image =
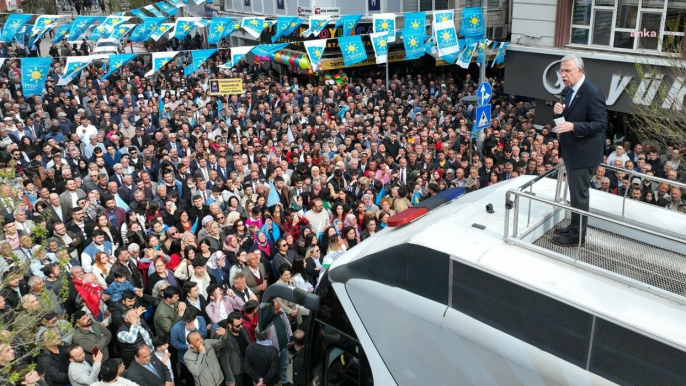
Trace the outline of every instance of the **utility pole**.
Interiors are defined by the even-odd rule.
[[[480,64],[479,75],[479,84],[480,84],[486,81],[486,74],[485,76],[486,68],[486,62],[487,64],[486,55],[485,51],[483,56],[482,54],[482,60]],[[484,31],[488,30],[487,29],[487,0],[481,0],[481,5],[483,16]]]

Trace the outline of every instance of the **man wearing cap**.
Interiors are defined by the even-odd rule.
[[[57,114],[58,118],[58,124],[63,134],[67,135],[72,132],[71,131],[73,125],[72,121],[67,118],[67,114],[63,112],[60,112]],[[81,135],[78,136],[81,138]]]

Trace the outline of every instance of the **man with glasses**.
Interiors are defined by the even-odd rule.
[[[603,158],[603,153],[605,142],[605,132],[607,125],[607,112],[604,95],[601,90],[586,78],[584,70],[584,64],[581,58],[573,54],[562,57],[560,75],[563,82],[567,87],[566,97],[564,103],[556,103],[554,109],[555,116],[564,119],[554,128],[559,137],[561,154],[565,163],[570,192],[571,207],[588,212],[590,204],[590,196],[589,191],[590,181]],[[577,213],[573,212],[570,227],[556,228],[553,242],[562,246],[573,246],[585,242],[587,218],[583,218]]]
[[[243,321],[242,314],[234,311],[229,314],[227,318],[227,330],[229,334],[228,345],[226,349],[228,353],[230,366],[234,377],[235,386],[247,386],[251,385],[250,379],[245,372],[244,365],[244,361],[246,349],[250,343],[250,339],[247,333],[243,327]]]

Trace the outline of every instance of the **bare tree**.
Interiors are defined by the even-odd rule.
[[[683,107],[686,90],[686,51],[684,47],[685,40],[679,36],[666,36],[662,46],[663,53],[659,59],[663,60],[661,65],[649,64],[646,60],[638,59],[635,65],[638,76],[638,81],[629,84],[628,89],[631,96],[634,113],[632,125],[642,143],[649,144],[661,154],[668,154],[672,146],[686,144],[686,130]]]

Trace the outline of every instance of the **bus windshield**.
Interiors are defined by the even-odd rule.
[[[310,377],[312,384],[317,386],[332,385],[368,386],[373,384],[371,369],[355,332],[329,280],[327,272],[322,278],[316,292],[320,297],[320,306],[318,312],[310,321],[310,341],[308,354]]]

